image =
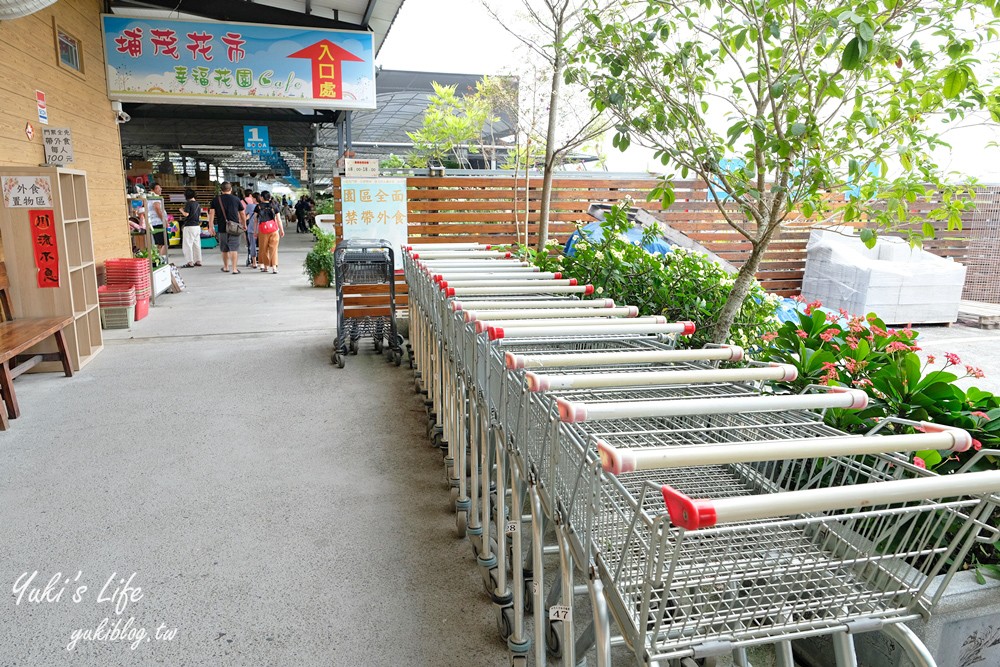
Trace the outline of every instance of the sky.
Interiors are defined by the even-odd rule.
[[[521,52],[519,41],[498,26],[479,0],[405,0],[375,63],[387,69],[446,72],[469,74],[496,74],[516,69]],[[939,166],[945,171],[956,171],[976,178],[985,183],[1000,183],[1000,147],[987,145],[991,142],[1000,143],[1000,127],[983,125],[980,119],[972,119],[965,122],[968,127],[950,130],[945,136],[953,149],[938,154]],[[657,167],[650,150],[632,146],[625,154],[611,146],[609,137],[606,143],[607,165],[610,171],[646,171]],[[502,0],[511,3],[515,0]]]

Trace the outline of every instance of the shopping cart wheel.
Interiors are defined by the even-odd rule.
[[[349,343],[349,353],[355,356],[358,352],[358,343],[357,339],[352,339]]]
[[[524,601],[523,606],[526,614],[533,614],[534,608],[533,606],[534,598],[533,592],[534,586],[533,574],[530,570],[525,570],[524,585],[524,589],[525,593],[523,597]]]
[[[374,343],[374,351],[380,355],[383,351],[383,346],[381,341],[379,340],[375,340]]]
[[[468,524],[468,516],[466,510],[456,512],[456,525],[458,537],[462,538],[466,536]]]
[[[450,505],[453,511],[457,509],[457,504],[459,496],[459,488],[452,486],[450,490]],[[448,479],[449,486],[451,483],[451,479]]]
[[[546,618],[546,629],[545,633],[546,647],[547,652],[550,657],[557,659],[562,658],[562,645],[563,625],[562,621],[553,622]]]
[[[402,351],[397,350],[392,353],[394,365],[398,367],[402,365],[401,364],[403,356]]]
[[[528,664],[528,660],[527,656],[522,654],[512,655],[511,654],[509,663],[510,667],[526,667]]]
[[[345,359],[342,355],[335,351],[331,354],[331,362],[336,365],[342,370],[345,366]]]
[[[511,635],[513,627],[513,605],[506,606],[494,606],[497,629],[502,640],[506,641]]]

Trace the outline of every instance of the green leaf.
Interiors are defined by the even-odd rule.
[[[858,25],[858,34],[861,38],[867,42],[873,41],[874,33],[874,27],[868,20]]]
[[[805,133],[806,129],[806,125],[800,122],[796,122],[791,125],[790,130],[792,136],[797,137],[801,136]]]
[[[856,70],[860,68],[868,52],[868,42],[858,37],[854,37],[846,46],[843,54],[841,63],[844,69],[849,70]]]
[[[939,451],[931,449],[932,450],[922,450],[914,453],[922,459],[923,459],[928,469],[932,469],[941,463],[944,460]]]
[[[875,234],[872,230],[865,228],[860,231],[859,236],[860,240],[870,249],[874,247],[876,242],[876,238]]]
[[[948,73],[945,79],[944,86],[942,91],[946,99],[955,99],[964,91],[968,83],[968,73],[963,69],[954,69]]]
[[[934,238],[935,232],[933,225],[929,222],[924,222],[922,226],[922,232],[924,237],[930,239]]]

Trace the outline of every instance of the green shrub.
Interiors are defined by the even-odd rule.
[[[613,298],[618,304],[638,306],[641,315],[662,315],[671,321],[694,321],[698,331],[681,344],[700,346],[710,341],[710,332],[733,286],[734,277],[703,254],[676,247],[667,253],[650,254],[643,246],[657,236],[658,230],[651,226],[645,230],[642,241],[636,243],[626,240],[622,235],[633,226],[626,215],[630,206],[628,202],[611,208],[601,223],[602,239],[596,240],[580,239],[574,246],[574,255],[564,255],[556,243],[550,244],[549,252],[542,253],[522,247],[522,253],[544,270],[561,271],[583,283],[595,285],[595,296]],[[777,325],[774,316],[778,298],[763,291],[759,284],[754,284],[739,313],[730,338],[732,343],[748,347],[758,344],[763,333]]]

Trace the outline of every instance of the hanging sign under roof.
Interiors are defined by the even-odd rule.
[[[373,36],[370,32],[319,29],[272,25],[135,18],[102,14],[109,98],[125,102],[292,107],[340,109],[376,109]]]

